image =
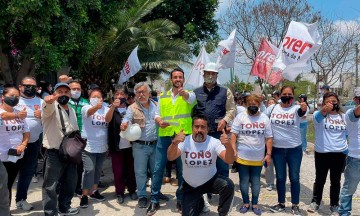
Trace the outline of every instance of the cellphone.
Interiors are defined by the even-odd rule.
[[[13,148],[9,149],[8,154],[8,155],[13,156],[19,156],[22,155],[17,153],[17,149],[11,149]]]

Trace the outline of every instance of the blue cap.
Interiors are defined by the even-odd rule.
[[[322,89],[330,90],[330,86],[328,85],[323,85],[319,88]]]
[[[70,89],[69,85],[66,83],[65,83],[59,82],[61,83],[57,83],[54,88],[54,92],[55,91],[60,87],[65,87],[69,89]]]

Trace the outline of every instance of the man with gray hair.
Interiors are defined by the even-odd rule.
[[[152,175],[155,163],[155,149],[157,141],[157,131],[155,122],[154,118],[157,105],[158,103],[149,98],[151,92],[150,88],[145,82],[141,82],[136,84],[134,88],[135,92],[135,103],[129,106],[127,110],[121,125],[120,130],[125,131],[129,125],[129,123],[135,123],[139,124],[141,131],[141,135],[139,139],[132,142],[133,153],[134,161],[136,184],[138,189],[137,194],[139,198],[138,205],[139,208],[146,208],[148,202],[146,190],[147,172],[148,166]]]

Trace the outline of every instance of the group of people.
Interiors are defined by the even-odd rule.
[[[219,194],[218,215],[226,215],[231,211],[234,195],[234,183],[229,177],[229,164],[238,171],[242,201],[239,211],[243,213],[251,211],[257,215],[263,214],[259,204],[261,169],[265,167],[269,191],[275,187],[274,168],[275,172],[278,203],[269,209],[273,212],[285,211],[285,200],[287,168],[291,185],[291,210],[294,215],[303,215],[299,209],[300,195],[300,170],[304,147],[301,129],[309,109],[305,96],[301,94],[296,105],[293,87],[285,86],[265,105],[262,97],[254,94],[245,94],[234,99],[233,93],[227,88],[217,84],[218,72],[216,63],[207,63],[204,69],[204,85],[192,91],[184,89],[184,70],[176,68],[170,72],[171,89],[162,93],[155,101],[151,96],[151,88],[143,81],[134,86],[134,101],[129,100],[127,87],[121,85],[115,86],[114,96],[109,104],[104,101],[104,91],[96,86],[88,90],[89,100],[83,99],[81,84],[76,80],[63,80],[54,86],[54,93],[44,95],[42,99],[37,96],[36,79],[29,76],[22,78],[19,87],[5,86],[0,107],[1,122],[0,129],[0,193],[4,194],[0,199],[0,215],[10,215],[11,188],[19,172],[16,195],[16,207],[29,211],[34,207],[26,201],[28,188],[37,166],[37,159],[41,146],[46,149],[42,190],[43,211],[45,215],[74,215],[79,212],[79,208],[71,208],[71,201],[76,191],[80,198],[80,208],[86,208],[89,204],[88,199],[105,200],[98,189],[103,163],[108,154],[111,158],[118,204],[125,203],[125,188],[132,200],[138,200],[138,208],[147,208],[147,215],[154,215],[160,208],[160,200],[169,200],[161,191],[165,169],[168,161],[176,161],[178,188],[176,192],[176,209],[184,215],[198,215],[209,210],[209,198],[214,194]],[[346,114],[341,111],[339,98],[334,92],[328,92],[323,95],[322,107],[313,114],[315,129],[315,180],[312,200],[307,210],[312,213],[319,209],[328,171],[330,170],[330,210],[335,214],[350,215],[352,196],[355,192],[360,179],[360,142],[359,129],[360,106],[350,109]],[[87,142],[82,154],[82,164],[78,165],[59,158],[59,151],[64,135],[77,130],[81,131],[81,136]],[[136,140],[131,141],[124,136],[135,124],[142,130]],[[346,159],[345,182],[341,190],[340,180]],[[147,179],[151,177],[151,199],[146,190]],[[360,92],[355,92],[354,102],[360,104]],[[249,188],[252,194],[250,201]]]

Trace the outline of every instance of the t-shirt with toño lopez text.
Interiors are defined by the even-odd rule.
[[[183,165],[183,178],[189,185],[193,187],[197,187],[205,183],[209,180],[215,175],[217,171],[216,166],[216,160],[220,153],[225,150],[225,146],[221,144],[220,140],[212,137],[208,135],[204,142],[200,143],[194,141],[191,135],[187,135],[183,143],[179,143],[178,147],[181,152],[181,158]]]

